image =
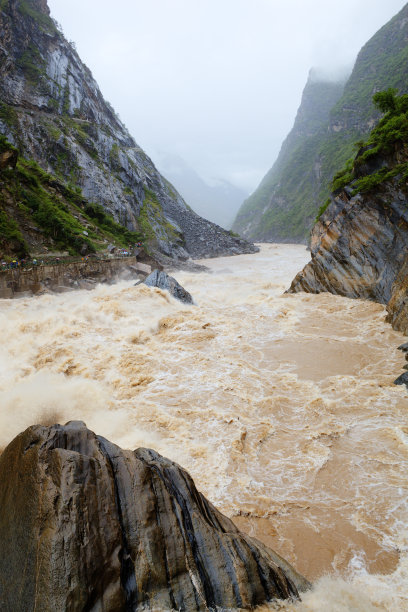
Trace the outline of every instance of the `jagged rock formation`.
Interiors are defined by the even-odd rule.
[[[148,286],[155,287],[169,291],[169,293],[177,299],[185,303],[191,304],[193,303],[193,299],[190,293],[181,286],[174,277],[170,276],[165,272],[156,269],[142,282]]]
[[[268,241],[305,242],[321,204],[329,197],[331,181],[335,172],[353,155],[354,143],[367,136],[382,114],[372,105],[372,97],[375,92],[395,86],[401,93],[408,92],[408,4],[401,11],[372,37],[360,51],[351,75],[343,89],[341,83],[332,85],[315,83],[316,77],[312,74],[305,89],[294,127],[283,146],[277,162],[254,193],[243,205],[232,228],[247,238]],[[313,102],[321,113],[321,120],[313,114]]]
[[[192,212],[170,183],[161,176],[150,159],[135,142],[112,108],[104,99],[92,75],[50,17],[46,0],[0,0],[0,132],[18,148],[23,158],[35,160],[47,172],[81,189],[86,200],[100,205],[129,230],[141,231],[150,249],[173,258],[201,257],[254,251],[254,246],[236,238]]]
[[[43,612],[92,610],[108,612],[154,610],[178,610],[187,612],[236,608],[249,608],[270,599],[296,597],[299,591],[310,586],[283,559],[251,538],[239,532],[231,521],[222,515],[197,491],[191,478],[182,468],[151,450],[124,451],[88,430],[82,422],[72,422],[64,426],[33,426],[17,437],[5,450],[0,459],[0,609],[21,612],[39,610]]]
[[[370,299],[390,306],[392,321],[396,329],[401,329],[408,332],[408,326],[398,323],[401,314],[397,314],[396,301],[401,302],[402,283],[406,286],[405,262],[408,243],[408,194],[406,189],[391,181],[373,194],[357,194],[353,196],[350,189],[345,189],[333,198],[332,203],[323,214],[312,232],[311,262],[296,276],[291,285],[289,292],[304,291],[314,293],[325,291],[352,298]]]
[[[295,278],[290,288],[290,292],[306,291],[315,293],[325,291],[345,296],[374,300],[387,306],[389,320],[395,329],[408,333],[408,123],[408,94],[397,97],[390,91],[375,95],[376,103],[388,112],[371,134],[367,144],[360,149],[351,168],[347,167],[338,174],[335,183],[339,187],[332,196],[330,204],[322,214],[312,233],[311,248],[312,260]]]

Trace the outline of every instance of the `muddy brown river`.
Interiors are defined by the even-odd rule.
[[[405,388],[392,385],[406,361],[397,347],[406,339],[384,322],[385,309],[377,304],[323,294],[282,295],[294,276],[310,258],[304,247],[296,245],[263,245],[260,254],[204,261],[210,273],[174,273],[178,280],[193,295],[197,306],[184,306],[162,291],[124,282],[87,291],[10,301],[0,299],[0,447],[4,447],[17,433],[32,424],[84,420],[91,429],[124,447],[150,446],[188,469],[200,490],[241,528],[278,551],[317,586],[298,605],[279,604],[265,609],[337,612],[349,611],[408,610],[408,394]]]

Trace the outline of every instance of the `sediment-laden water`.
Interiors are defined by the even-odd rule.
[[[264,245],[260,254],[204,261],[211,274],[175,273],[178,280],[194,296],[197,306],[184,306],[162,291],[128,283],[59,295],[0,302],[0,448],[30,424],[83,419],[90,428],[124,447],[150,446],[189,469],[199,489],[240,527],[277,550],[317,585],[301,604],[278,609],[339,611],[408,610],[408,395],[406,389],[392,384],[404,364],[404,356],[396,349],[405,339],[384,322],[385,309],[377,304],[327,295],[282,295],[293,277],[309,258],[303,246]]]

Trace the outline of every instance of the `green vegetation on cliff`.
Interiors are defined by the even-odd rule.
[[[360,51],[352,73],[341,92],[339,83],[337,91],[333,90],[331,99],[324,91],[325,84],[311,89],[311,78],[306,86],[293,130],[284,143],[278,159],[255,192],[243,205],[232,228],[251,239],[264,240],[306,241],[317,214],[330,194],[333,177],[338,169],[342,167],[355,152],[355,141],[365,140],[381,116],[381,110],[373,104],[372,97],[376,92],[396,87],[402,93],[408,92],[408,4],[397,15],[374,35]],[[309,110],[312,103],[321,108],[320,124]],[[303,129],[299,131],[299,120],[303,117]],[[330,106],[324,109],[323,95]]]
[[[36,3],[31,0],[19,0],[18,9],[22,16],[27,18],[27,17],[34,21],[36,25],[46,32],[52,34],[57,32],[58,28],[56,22],[46,13],[36,7]],[[9,0],[3,0],[4,8]]]
[[[2,256],[9,255],[25,256],[31,251],[42,250],[43,246],[66,250],[71,254],[88,253],[103,250],[110,241],[122,246],[142,240],[141,234],[130,231],[116,222],[100,205],[90,202],[84,198],[79,188],[74,188],[44,171],[36,162],[19,157],[15,168],[7,167],[0,170],[0,252]],[[17,151],[4,137],[0,135],[0,153]]]
[[[342,170],[335,175],[330,188],[335,192],[349,184],[355,194],[370,192],[376,189],[382,184],[399,175],[402,181],[407,181],[408,175],[408,94],[398,96],[396,89],[390,88],[385,91],[376,93],[373,97],[373,102],[380,111],[386,114],[372,131],[365,142],[359,142],[360,149],[355,159],[349,159]],[[319,210],[319,217],[327,207],[330,200]]]

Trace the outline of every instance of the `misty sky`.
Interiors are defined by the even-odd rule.
[[[310,66],[318,66],[333,74],[352,64],[361,46],[405,4],[403,0],[74,0],[48,0],[53,16],[60,23],[67,38],[75,42],[80,56],[92,71],[105,97],[114,107],[138,143],[154,159],[158,151],[178,154],[206,179],[225,178],[251,192],[274,162],[282,142],[292,125]]]

